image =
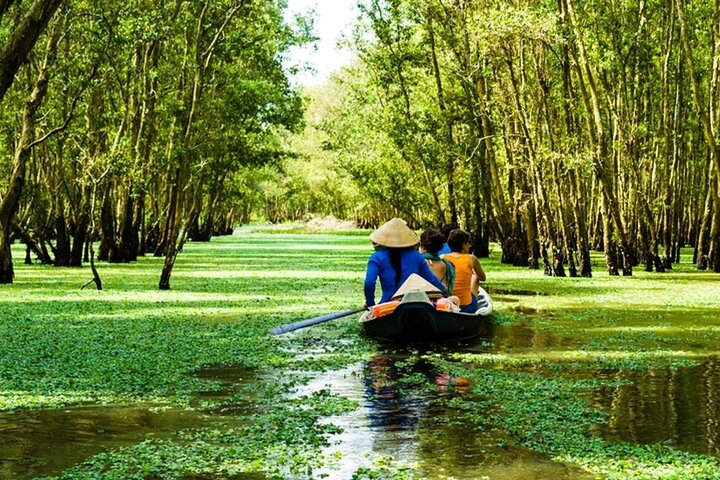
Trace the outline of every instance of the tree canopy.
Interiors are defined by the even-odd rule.
[[[14,49],[13,60],[25,53],[27,58],[2,102],[2,170],[9,181],[3,189],[0,211],[0,281],[11,282],[13,275],[9,244],[20,238],[43,263],[75,267],[87,260],[91,240],[100,239],[98,259],[126,263],[147,252],[167,258],[159,287],[167,289],[175,257],[187,237],[202,241],[232,228],[240,213],[232,194],[240,168],[278,163],[285,154],[277,132],[296,129],[302,122],[303,103],[299,92],[290,84],[281,62],[289,46],[309,41],[311,23],[299,22],[295,29],[284,22],[285,1],[214,0],[114,1],[71,0],[63,2],[18,2],[9,7],[1,25],[13,31],[6,41],[6,49]],[[16,35],[39,4],[47,5],[34,34],[45,33],[34,49],[14,47]],[[1,64],[3,77],[13,77],[12,65]]]
[[[357,50],[358,62],[336,77],[334,88],[342,91],[322,123],[329,144],[365,199],[354,214],[361,223],[377,224],[379,219],[399,214],[417,228],[457,220],[475,235],[475,252],[486,256],[489,240],[500,242],[505,262],[543,268],[548,275],[591,276],[590,249],[604,250],[608,273],[630,275],[636,265],[663,272],[677,262],[681,245],[694,246],[698,268],[720,272],[720,216],[717,129],[720,119],[718,5],[705,2],[605,2],[589,0],[482,2],[463,0],[370,0],[361,2],[361,16],[350,44]]]
[[[69,0],[53,2],[0,2],[0,171],[6,180],[0,193],[0,282],[12,282],[11,242],[21,240],[27,247],[27,258],[58,266],[77,266],[94,259],[93,240],[99,240],[97,259],[125,263],[147,253],[166,258],[159,286],[167,289],[175,258],[186,240],[204,241],[254,217],[277,222],[318,214],[349,218],[368,228],[399,215],[418,228],[455,221],[474,234],[474,253],[487,256],[491,240],[501,243],[503,262],[543,269],[549,275],[591,276],[590,250],[603,250],[608,273],[630,275],[635,266],[663,272],[678,261],[681,246],[694,246],[697,268],[720,272],[720,152],[717,129],[720,122],[720,7],[717,2],[558,0],[481,1],[469,0],[360,0],[358,21],[345,43],[357,53],[356,62],[319,88],[302,91],[291,83],[283,66],[289,47],[313,41],[311,18],[300,18],[291,26],[284,21],[285,1],[213,0],[117,1]]]

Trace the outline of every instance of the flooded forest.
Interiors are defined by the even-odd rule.
[[[0,479],[546,479],[720,479],[720,2],[692,0],[357,0],[302,2],[298,0],[0,0]],[[472,338],[442,343],[389,342],[366,334],[362,283],[377,244],[368,237],[391,218],[401,218],[414,233],[452,224],[470,233],[469,248],[488,276],[482,286],[492,301],[492,312]],[[321,81],[302,85],[297,78],[314,66],[293,56],[298,48],[318,54],[328,16],[341,5],[352,17],[336,41],[350,60]],[[277,336],[272,329],[319,318],[324,320]]]

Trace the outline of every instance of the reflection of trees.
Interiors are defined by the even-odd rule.
[[[720,454],[720,429],[718,425],[720,418],[720,392],[717,387],[720,380],[720,363],[717,358],[712,358],[701,366],[676,370],[662,369],[642,373],[623,371],[617,372],[616,379],[629,381],[622,385],[601,390],[600,402],[610,413],[608,424],[600,428],[608,439],[638,443],[649,443],[664,442],[688,450],[716,455]]]
[[[718,385],[720,382],[720,374],[719,376],[720,366],[717,357],[713,357],[704,365],[703,374],[705,389],[707,393],[706,400],[707,422],[706,422],[708,451],[717,455],[720,451],[719,438],[720,440],[720,405],[718,402]]]
[[[545,331],[531,328],[527,325],[522,323],[512,324],[513,325],[501,326],[492,325],[488,338],[492,339],[493,350],[519,349],[523,348],[544,349],[562,347],[569,344],[576,343],[573,339],[562,338]]]

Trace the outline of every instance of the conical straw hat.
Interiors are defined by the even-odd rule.
[[[375,243],[386,247],[395,248],[411,247],[419,243],[419,238],[415,232],[409,228],[403,220],[398,218],[393,218],[374,231],[370,236],[370,240]]]
[[[395,293],[392,298],[396,298],[402,296],[411,291],[422,291],[429,294],[432,293],[442,293],[439,289],[419,275],[413,273],[408,278]]]

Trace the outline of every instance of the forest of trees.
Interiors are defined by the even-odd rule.
[[[361,3],[362,18],[350,42],[358,53],[359,63],[337,78],[338,100],[319,126],[367,201],[359,219],[374,222],[388,216],[387,209],[418,226],[458,220],[475,234],[475,252],[486,256],[490,239],[501,243],[504,262],[543,268],[548,275],[591,276],[590,250],[604,251],[608,273],[630,275],[634,266],[663,272],[679,260],[680,247],[693,245],[698,268],[720,272],[720,20],[720,2],[677,0],[531,0],[505,1],[433,0],[372,0]]]
[[[679,261],[680,247],[693,246],[698,269],[720,270],[720,0],[359,0],[359,20],[345,41],[358,59],[327,84],[303,93],[289,81],[282,62],[289,47],[312,41],[311,21],[299,17],[291,27],[284,19],[285,0],[0,0],[0,283],[13,282],[11,243],[20,241],[28,248],[25,261],[75,267],[95,260],[127,263],[146,253],[166,258],[159,286],[167,290],[176,257],[186,240],[206,241],[253,217],[278,222],[317,213],[351,219],[371,227],[398,215],[418,229],[454,220],[474,233],[476,254],[488,255],[490,241],[500,242],[504,263],[543,269],[549,275],[591,276],[590,250],[604,251],[608,273],[630,275],[635,265],[661,273]]]
[[[166,257],[159,288],[166,290],[177,253],[186,239],[207,240],[214,234],[231,231],[244,202],[235,180],[243,167],[268,163],[284,154],[276,132],[295,129],[302,121],[302,99],[283,71],[282,56],[290,46],[308,41],[308,24],[300,17],[293,30],[284,22],[284,1],[218,0],[34,0],[0,1],[0,86],[1,116],[0,169],[8,180],[0,192],[0,283],[14,281],[10,244],[17,239],[27,245],[27,263],[33,255],[44,263],[59,266],[78,266],[93,259],[93,240],[99,240],[97,258],[113,262],[129,262],[146,253]]]

